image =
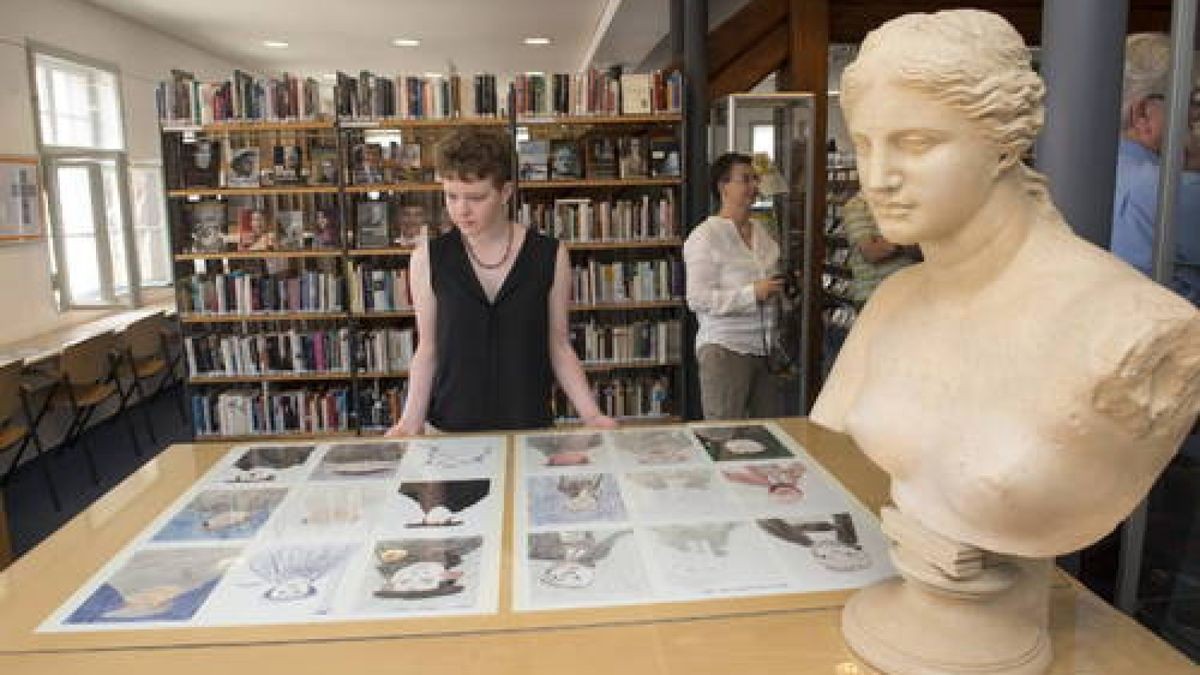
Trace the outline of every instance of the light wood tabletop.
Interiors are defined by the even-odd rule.
[[[484,616],[397,619],[296,625],[36,634],[36,627],[229,449],[225,444],[182,444],[168,449],[0,575],[0,673],[162,674],[315,673],[560,673],[574,675],[598,673],[695,675],[701,673],[825,673],[843,675],[874,672],[855,658],[841,640],[838,617],[851,592],[843,591],[565,611],[511,612],[511,531],[504,532],[499,614]],[[1197,670],[1184,656],[1061,574],[1052,590],[1051,622],[1055,661],[1051,673],[1191,673]],[[886,478],[846,439],[798,419],[784,419],[779,424],[874,512],[886,501]],[[506,506],[511,512],[512,492],[510,480]]]

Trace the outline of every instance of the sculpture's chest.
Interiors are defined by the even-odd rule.
[[[990,463],[1011,460],[1015,444],[1030,446],[1078,410],[1087,394],[1087,376],[1079,367],[1078,345],[1068,344],[1032,311],[1026,317],[985,314],[956,315],[916,310],[877,328],[866,350],[863,376],[846,419],[847,429],[862,449],[895,478],[909,474],[915,466],[926,462],[964,464],[944,467],[948,471],[990,471]]]

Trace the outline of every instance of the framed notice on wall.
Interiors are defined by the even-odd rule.
[[[23,155],[0,155],[0,243],[15,241],[39,239],[44,236],[43,216],[40,201],[38,181],[38,161],[36,157]]]

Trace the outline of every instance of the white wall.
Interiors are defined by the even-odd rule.
[[[131,162],[159,158],[159,142],[153,90],[159,81],[167,78],[172,67],[188,70],[205,79],[226,79],[237,65],[117,14],[74,0],[0,0],[0,154],[35,154],[36,135],[26,48],[27,40],[112,64],[120,73],[124,105],[126,142]],[[0,246],[0,345],[95,316],[94,312],[59,313],[53,301],[49,271],[47,242]],[[253,63],[239,66],[253,68]]]

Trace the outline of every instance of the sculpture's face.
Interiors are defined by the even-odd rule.
[[[884,237],[898,245],[933,242],[954,238],[989,199],[1001,169],[1001,150],[985,137],[979,125],[958,111],[909,86],[884,76],[875,78],[847,111],[847,119],[856,150],[861,186]]]

